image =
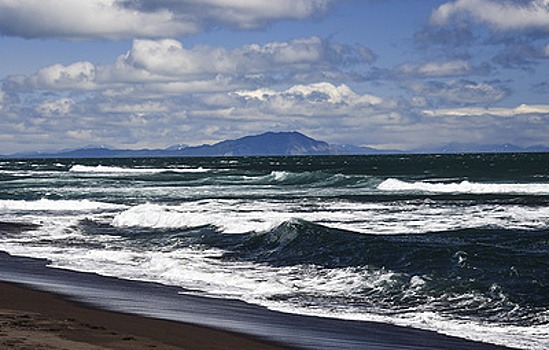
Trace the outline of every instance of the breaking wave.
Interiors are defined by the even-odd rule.
[[[107,210],[114,210],[126,208],[126,205],[121,205],[102,202],[92,201],[86,199],[82,200],[59,200],[41,199],[36,201],[14,200],[0,200],[0,212],[5,211],[84,211]]]
[[[442,193],[449,194],[453,193],[460,194],[512,194],[549,195],[549,184],[545,183],[534,183],[522,184],[518,183],[514,184],[510,183],[478,183],[466,181],[462,181],[458,183],[442,183],[418,181],[416,182],[408,182],[390,178],[378,185],[378,190],[387,191],[399,192],[403,191],[408,192],[423,192]]]
[[[549,207],[541,206],[530,207],[517,205],[482,204],[473,206],[462,206],[453,204],[443,205],[417,202],[399,203],[365,203],[346,201],[330,201],[321,205],[308,203],[303,201],[247,200],[200,200],[171,205],[149,203],[135,206],[118,213],[111,223],[117,227],[138,227],[158,229],[188,229],[206,226],[214,227],[225,233],[265,232],[285,222],[293,220],[302,220],[329,228],[340,229],[356,233],[382,235],[417,234],[462,229],[485,228],[508,228],[524,230],[536,230],[549,228]]]
[[[93,166],[77,165],[73,165],[69,170],[69,172],[78,173],[105,174],[154,174],[170,172],[177,173],[201,173],[210,171],[209,169],[199,168],[128,168],[112,166],[105,166],[101,165]]]

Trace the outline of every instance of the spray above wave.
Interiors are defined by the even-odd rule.
[[[412,192],[453,193],[460,194],[518,194],[541,195],[549,195],[549,184],[545,183],[514,184],[508,183],[474,183],[467,181],[463,181],[459,183],[437,183],[417,181],[418,182],[408,182],[390,178],[378,185],[378,189],[384,191],[392,191],[397,192],[401,191]]]

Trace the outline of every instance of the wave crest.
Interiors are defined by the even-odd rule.
[[[205,169],[201,167],[197,168],[127,168],[111,166],[105,166],[101,165],[93,166],[77,165],[73,165],[69,170],[69,172],[76,173],[106,174],[154,174],[170,172],[179,173],[201,173],[210,171],[209,169]]]
[[[5,211],[83,211],[106,210],[115,210],[127,207],[123,205],[101,202],[91,201],[86,199],[82,200],[59,200],[41,199],[36,201],[14,200],[0,200],[0,210]]]
[[[392,178],[388,178],[376,187],[381,191],[404,192],[428,192],[437,193],[476,194],[538,194],[549,195],[549,184],[543,183],[531,183],[527,184],[513,183],[479,183],[466,181],[462,181],[458,183],[445,183],[441,182],[437,183],[417,181],[415,182],[408,182]]]
[[[262,232],[267,231],[281,222],[280,220],[284,221],[283,214],[278,215],[274,214],[269,217],[263,218],[258,218],[245,212],[237,212],[228,213],[225,209],[232,204],[213,201],[204,201],[181,206],[170,206],[154,204],[144,204],[133,207],[118,214],[112,221],[112,225],[118,227],[140,227],[156,229],[188,229],[207,226],[215,227],[226,233],[235,233]]]

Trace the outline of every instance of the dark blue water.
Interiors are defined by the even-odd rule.
[[[153,281],[185,288],[189,293],[241,300],[292,313],[377,321],[427,329],[472,339],[530,349],[543,349],[549,347],[549,154],[484,154],[480,155],[409,155],[387,156],[112,159],[7,160],[0,162],[0,221],[36,224],[23,233],[0,231],[0,248],[13,254],[50,259],[55,266],[130,279]]]

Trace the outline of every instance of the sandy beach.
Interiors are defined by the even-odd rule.
[[[94,309],[77,303],[71,302],[50,293],[30,289],[17,284],[2,282],[0,286],[0,348],[19,349],[69,349],[76,350],[109,349],[257,349],[273,350],[290,348],[271,344],[241,335],[183,323],[160,320]]]

